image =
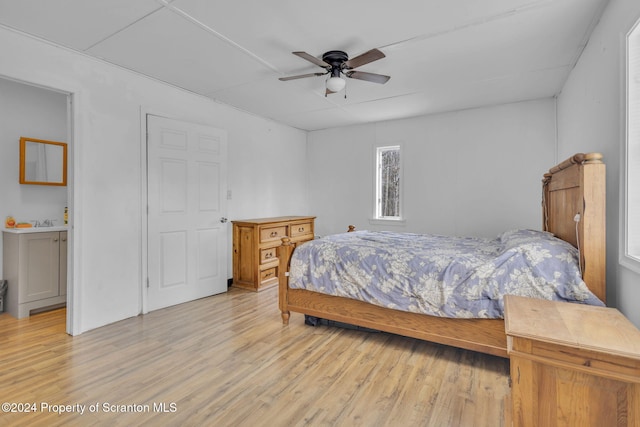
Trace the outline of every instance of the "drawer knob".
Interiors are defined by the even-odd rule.
[[[270,237],[276,237],[278,236],[278,232],[277,231],[273,231],[272,233],[271,231]]]
[[[298,232],[304,232],[305,231],[304,227],[300,227],[298,230]]]

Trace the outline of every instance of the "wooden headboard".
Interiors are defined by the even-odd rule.
[[[552,168],[543,177],[543,230],[554,233],[557,237],[570,243],[579,249],[584,281],[596,296],[606,303],[606,226],[605,222],[606,208],[606,170],[600,153],[579,153]]]

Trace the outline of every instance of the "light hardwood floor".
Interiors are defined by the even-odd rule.
[[[293,314],[289,325],[283,327],[277,305],[277,288],[257,293],[231,288],[228,293],[160,310],[70,337],[64,333],[64,308],[17,321],[7,314],[0,314],[0,403],[35,404],[36,413],[0,413],[0,425],[63,426],[86,425],[123,426],[145,425],[219,426],[503,426],[504,397],[508,394],[508,360],[389,334],[325,326],[313,327],[303,325],[303,315]],[[53,405],[85,405],[84,414],[75,413],[57,414]]]

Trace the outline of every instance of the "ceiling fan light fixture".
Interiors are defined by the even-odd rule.
[[[332,77],[328,79],[326,83],[326,87],[329,91],[334,92],[338,92],[345,88],[346,84],[345,80],[339,77]]]

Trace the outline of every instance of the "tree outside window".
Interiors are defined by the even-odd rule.
[[[376,219],[401,219],[401,169],[400,146],[389,146],[387,147],[378,147],[376,158],[377,175],[376,186]]]

